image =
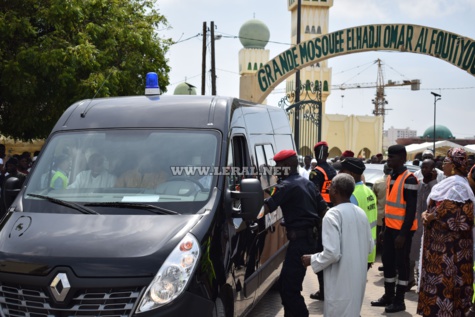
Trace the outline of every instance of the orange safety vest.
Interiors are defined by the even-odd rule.
[[[401,229],[404,221],[406,210],[406,202],[403,194],[405,181],[412,173],[407,170],[405,172],[400,174],[395,181],[390,191],[390,187],[391,177],[389,174],[387,177],[386,200],[385,211],[385,224],[387,227],[399,230]],[[415,218],[412,226],[410,230],[415,231],[418,225],[417,218]]]
[[[331,201],[330,202],[329,188],[331,184],[331,180],[329,180],[327,174],[324,169],[318,166],[316,166],[315,169],[318,170],[323,173],[324,177],[324,181],[321,189],[320,190],[322,198],[326,201],[324,202],[330,203]]]

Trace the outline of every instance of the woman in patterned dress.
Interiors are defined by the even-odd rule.
[[[473,276],[473,246],[472,229],[474,221],[474,207],[475,197],[466,178],[467,156],[466,152],[460,148],[451,148],[444,159],[443,172],[448,177],[433,187],[428,199],[428,210],[422,213],[424,227],[422,253],[419,297],[417,313],[423,316],[445,316],[462,317],[471,305]]]

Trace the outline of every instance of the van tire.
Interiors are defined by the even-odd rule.
[[[226,313],[224,304],[221,298],[219,297],[217,297],[215,302],[215,306],[213,312],[213,317],[226,317]]]

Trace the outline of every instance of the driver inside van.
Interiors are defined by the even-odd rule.
[[[68,155],[62,154],[55,158],[55,172],[52,177],[50,183],[50,187],[54,189],[63,189],[67,188],[69,180],[68,176],[71,165],[71,161]]]

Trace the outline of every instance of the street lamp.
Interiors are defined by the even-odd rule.
[[[433,92],[430,93],[434,96],[434,118],[433,135],[433,148],[434,158],[436,155],[436,149],[435,145],[436,139],[436,102],[439,100],[441,100],[441,95]]]

